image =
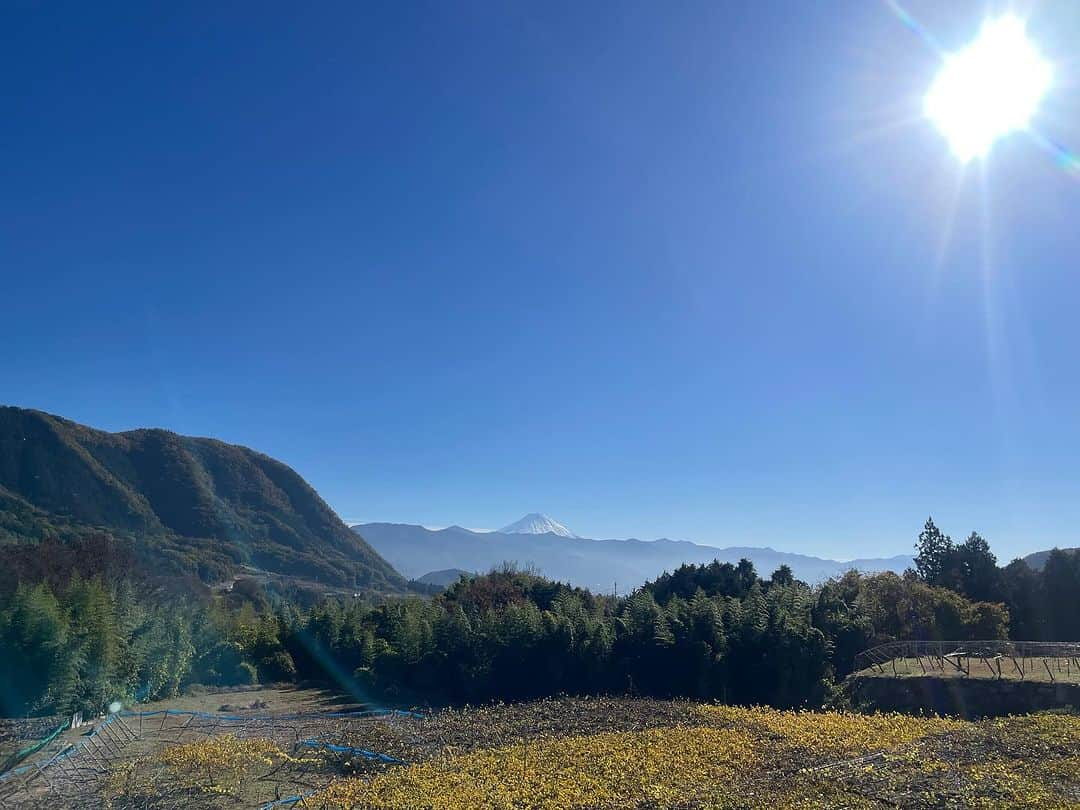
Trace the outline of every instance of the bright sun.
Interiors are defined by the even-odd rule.
[[[1025,129],[1051,84],[1052,67],[1038,52],[1026,35],[1024,22],[1015,16],[1007,15],[984,23],[978,38],[961,52],[949,55],[925,97],[923,110],[944,135],[957,158],[964,162],[986,155],[996,140],[1014,131]]]

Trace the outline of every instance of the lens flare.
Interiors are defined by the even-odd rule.
[[[1027,37],[1024,22],[1012,14],[985,22],[978,38],[961,52],[946,56],[944,65],[925,96],[924,111],[944,135],[956,157],[963,162],[986,155],[997,140],[1015,131],[1026,130],[1032,117],[1051,85],[1053,73],[1050,63],[1043,58]]]
[[[1080,155],[1075,154],[1062,145],[1036,132],[1031,132],[1032,137],[1037,144],[1053,156],[1057,164],[1064,170],[1067,175],[1080,179]]]
[[[919,21],[913,16],[896,0],[885,0],[886,4],[903,24],[923,39],[925,43],[940,55],[944,56],[945,52],[934,35]]]

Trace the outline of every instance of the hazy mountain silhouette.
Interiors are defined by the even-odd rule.
[[[534,568],[549,577],[599,591],[628,590],[684,563],[702,563],[716,560],[736,562],[741,558],[750,559],[765,577],[782,564],[789,564],[797,578],[814,583],[853,568],[866,571],[903,571],[912,564],[912,556],[837,561],[761,547],[712,547],[685,541],[662,540],[596,540],[553,534],[529,534],[473,531],[457,526],[436,530],[409,524],[369,523],[352,527],[396,568],[408,577],[418,577],[434,570],[455,568],[483,572],[507,562]]]

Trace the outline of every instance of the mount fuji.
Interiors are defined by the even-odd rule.
[[[497,531],[502,534],[551,534],[568,538],[579,538],[563,524],[541,513],[529,513],[519,520]]]

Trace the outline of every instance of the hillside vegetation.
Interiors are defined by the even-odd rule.
[[[0,543],[34,543],[50,537],[70,538],[94,530],[134,538],[146,564],[157,573],[191,572],[208,583],[228,578],[243,565],[348,588],[400,591],[405,581],[365,541],[345,525],[307,482],[288,466],[253,450],[211,439],[186,437],[155,428],[108,434],[40,411],[0,406]]]

